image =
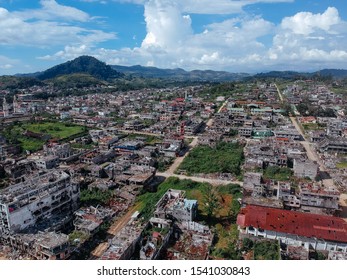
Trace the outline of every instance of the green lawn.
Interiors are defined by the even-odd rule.
[[[325,129],[325,126],[323,125],[321,125],[317,123],[308,123],[306,124],[302,124],[302,128],[303,127],[305,131],[312,131]]]
[[[37,138],[24,136],[23,134],[26,130],[37,133],[48,135],[52,138],[61,140],[81,134],[87,131],[85,127],[72,124],[63,123],[57,122],[51,122],[47,122],[25,123],[19,123],[8,127],[3,130],[3,134],[6,138],[10,144],[20,144],[21,148],[25,151],[26,150],[33,152],[42,149],[42,145],[46,142],[42,139]]]
[[[336,164],[336,168],[343,169],[343,168],[347,168],[347,161],[344,161],[340,162]]]
[[[48,134],[52,136],[50,137],[61,139],[67,138],[74,135],[81,133],[85,131],[85,129],[83,126],[73,125],[57,122],[42,122],[44,123],[40,123],[26,124],[22,126],[23,128],[33,132],[40,133]]]
[[[264,174],[263,175],[265,179],[271,179],[279,181],[284,181],[288,180],[292,177],[293,173],[293,172],[290,168],[284,167],[273,166],[269,166],[264,170]]]
[[[215,149],[208,146],[199,146],[193,149],[185,159],[179,167],[180,170],[185,170],[188,175],[196,173],[231,173],[237,176],[241,174],[241,166],[244,160],[243,148],[244,147],[237,143],[230,143],[220,142]]]
[[[20,144],[23,150],[33,151],[37,151],[41,149],[42,149],[43,145],[44,145],[45,141],[33,138],[25,137],[23,136],[18,138],[18,140],[19,140],[21,144]]]

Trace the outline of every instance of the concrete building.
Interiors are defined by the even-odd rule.
[[[70,176],[66,173],[62,171],[53,171],[45,174],[32,177],[21,183],[11,186],[0,191],[0,234],[16,233],[21,232],[31,226],[35,226],[38,221],[47,220],[52,220],[53,217],[64,212],[71,212],[76,210],[79,197],[79,186],[71,182]]]
[[[254,236],[268,239],[279,240],[283,243],[289,245],[298,245],[310,249],[347,252],[347,222],[340,218],[286,210],[248,205],[244,208],[242,208],[237,218],[237,223],[240,233],[244,236]]]
[[[332,152],[343,153],[347,153],[347,138],[339,137],[328,137],[318,143],[318,147],[321,153],[322,152]]]
[[[8,242],[11,247],[15,250],[20,251],[23,255],[32,259],[41,260],[62,260],[66,259],[70,256],[71,250],[69,243],[69,240],[67,235],[61,233],[49,232],[40,232],[36,234],[16,234],[9,237]]]
[[[300,178],[304,178],[307,177],[313,180],[315,179],[318,173],[319,167],[319,166],[316,162],[308,160],[302,160],[294,159],[293,169],[294,171],[294,175]]]
[[[154,213],[154,217],[157,218],[165,219],[169,218],[180,222],[185,221],[193,221],[196,217],[198,205],[196,200],[189,200],[184,198],[186,192],[179,190],[169,189],[159,201],[156,205],[156,209]]]
[[[49,156],[43,157],[37,160],[36,161],[36,165],[38,168],[45,169],[52,169],[58,166],[59,164],[59,158],[60,157],[51,155]]]

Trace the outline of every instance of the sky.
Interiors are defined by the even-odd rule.
[[[91,55],[109,64],[154,66],[161,68],[182,68],[186,70],[205,69],[253,73],[275,70],[312,71],[327,68],[347,69],[347,1],[343,0],[194,0],[35,0],[0,0],[0,75],[41,71],[82,55]]]

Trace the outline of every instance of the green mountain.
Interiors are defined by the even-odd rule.
[[[23,89],[28,88],[32,86],[40,86],[44,85],[44,83],[37,79],[32,77],[28,77],[8,76],[0,76],[0,89]]]
[[[108,80],[121,77],[124,75],[115,70],[110,66],[105,64],[105,63],[100,61],[93,57],[89,56],[81,56],[73,60],[60,64],[49,69],[37,75],[37,79],[43,80],[52,79],[60,76],[72,74],[88,74],[93,77],[100,80]]]

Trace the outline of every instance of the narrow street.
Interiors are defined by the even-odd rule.
[[[134,205],[129,209],[127,213],[120,218],[113,222],[113,223],[110,227],[107,232],[111,235],[114,236],[130,221],[132,215],[138,210],[139,206],[140,205]],[[108,246],[108,242],[102,242],[104,243],[100,243],[92,252],[91,255],[92,259],[97,259],[102,256],[105,251],[107,250]]]
[[[297,117],[290,117],[290,119],[292,123],[296,129],[302,136],[304,140],[299,142],[302,144],[306,151],[307,156],[310,160],[315,161],[318,163],[320,171],[326,172],[327,171],[321,159],[320,159],[311,143],[306,139],[305,134],[302,128],[299,124],[296,118]],[[324,186],[328,188],[335,188],[335,185],[332,179],[323,179],[322,181]],[[281,101],[283,101],[283,97],[277,85],[276,86]]]
[[[170,167],[165,173],[173,175],[175,171],[183,161],[188,155],[191,149],[192,149],[197,146],[198,142],[198,137],[194,137],[193,141],[189,144],[189,150],[183,155],[185,156],[177,157],[173,163]]]

